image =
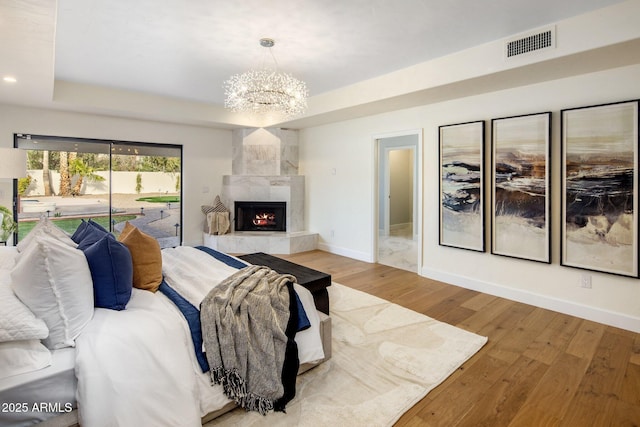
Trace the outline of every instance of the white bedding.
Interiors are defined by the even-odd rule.
[[[15,261],[18,255],[18,252],[15,246],[0,246],[0,269],[11,270],[15,264]]]
[[[176,308],[163,294],[134,289],[127,308],[123,312],[96,308],[93,319],[76,341],[76,375],[78,379],[77,396],[80,422],[84,426],[111,426],[164,425],[199,426],[203,409],[213,406],[221,407],[228,402],[219,386],[210,386],[207,374],[198,373],[190,336],[185,322]]]
[[[198,307],[213,285],[218,283],[237,271],[237,269],[217,260],[210,255],[196,248],[184,246],[173,248],[167,248],[162,251],[163,263],[163,275],[168,284],[177,291],[194,306]],[[315,362],[324,358],[324,352],[319,332],[320,322],[311,293],[305,288],[298,284],[294,284],[294,290],[298,294],[311,325],[308,329],[297,333],[295,340],[297,344],[300,364]],[[235,259],[239,262],[246,264],[243,260]],[[194,268],[197,264],[198,268]]]
[[[229,403],[220,386],[212,386],[207,373],[202,373],[195,356],[188,326],[181,313],[169,299],[159,292],[155,293],[134,289],[131,299],[125,310],[117,311],[97,308],[91,321],[76,341],[76,375],[78,379],[77,399],[81,424],[86,427],[103,426],[163,425],[170,426],[201,426],[201,417]],[[163,273],[168,284],[197,307],[210,288],[237,270],[194,248],[179,247],[163,250]],[[311,294],[300,286],[299,293],[310,320],[316,319],[315,332],[308,332],[308,339],[299,341],[300,353],[320,360],[323,356],[319,331],[319,322]]]
[[[74,373],[75,359],[75,348],[63,348],[51,352],[52,364],[46,368],[10,377],[0,380],[0,403],[8,405],[0,413],[0,426],[26,426],[70,411],[76,408],[76,378]]]

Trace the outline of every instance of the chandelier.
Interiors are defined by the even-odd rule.
[[[289,74],[278,71],[277,62],[270,48],[276,43],[273,39],[264,38],[260,40],[260,45],[269,49],[275,65],[274,70],[263,66],[259,69],[250,70],[244,73],[234,75],[224,82],[225,92],[225,107],[232,111],[260,115],[267,115],[276,114],[283,118],[289,118],[305,113],[307,106],[308,91],[305,83],[295,78]]]

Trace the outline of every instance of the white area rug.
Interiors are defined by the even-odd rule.
[[[296,398],[289,403],[286,413],[271,413],[265,416],[237,409],[207,424],[207,426],[332,426],[391,426],[405,412],[443,381],[485,344],[487,338],[460,329],[362,292],[334,283],[329,289],[331,307],[333,356],[330,360],[298,377]]]

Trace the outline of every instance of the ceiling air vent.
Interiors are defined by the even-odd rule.
[[[546,29],[525,35],[521,35],[516,38],[509,39],[505,44],[505,50],[506,58],[510,58],[524,54],[549,49],[555,47],[555,27],[551,27]]]

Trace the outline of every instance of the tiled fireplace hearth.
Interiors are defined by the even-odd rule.
[[[204,245],[229,253],[240,253],[263,252],[275,254],[287,254],[311,250],[317,248],[318,234],[305,231],[304,218],[304,205],[305,183],[304,176],[298,175],[298,140],[297,131],[272,128],[266,129],[239,129],[233,131],[233,152],[232,175],[224,176],[221,197],[223,203],[231,210],[232,233],[223,235],[204,235]],[[283,203],[285,207],[284,231],[277,231],[268,227],[258,227],[251,230],[237,231],[237,221],[236,202],[276,202]]]

